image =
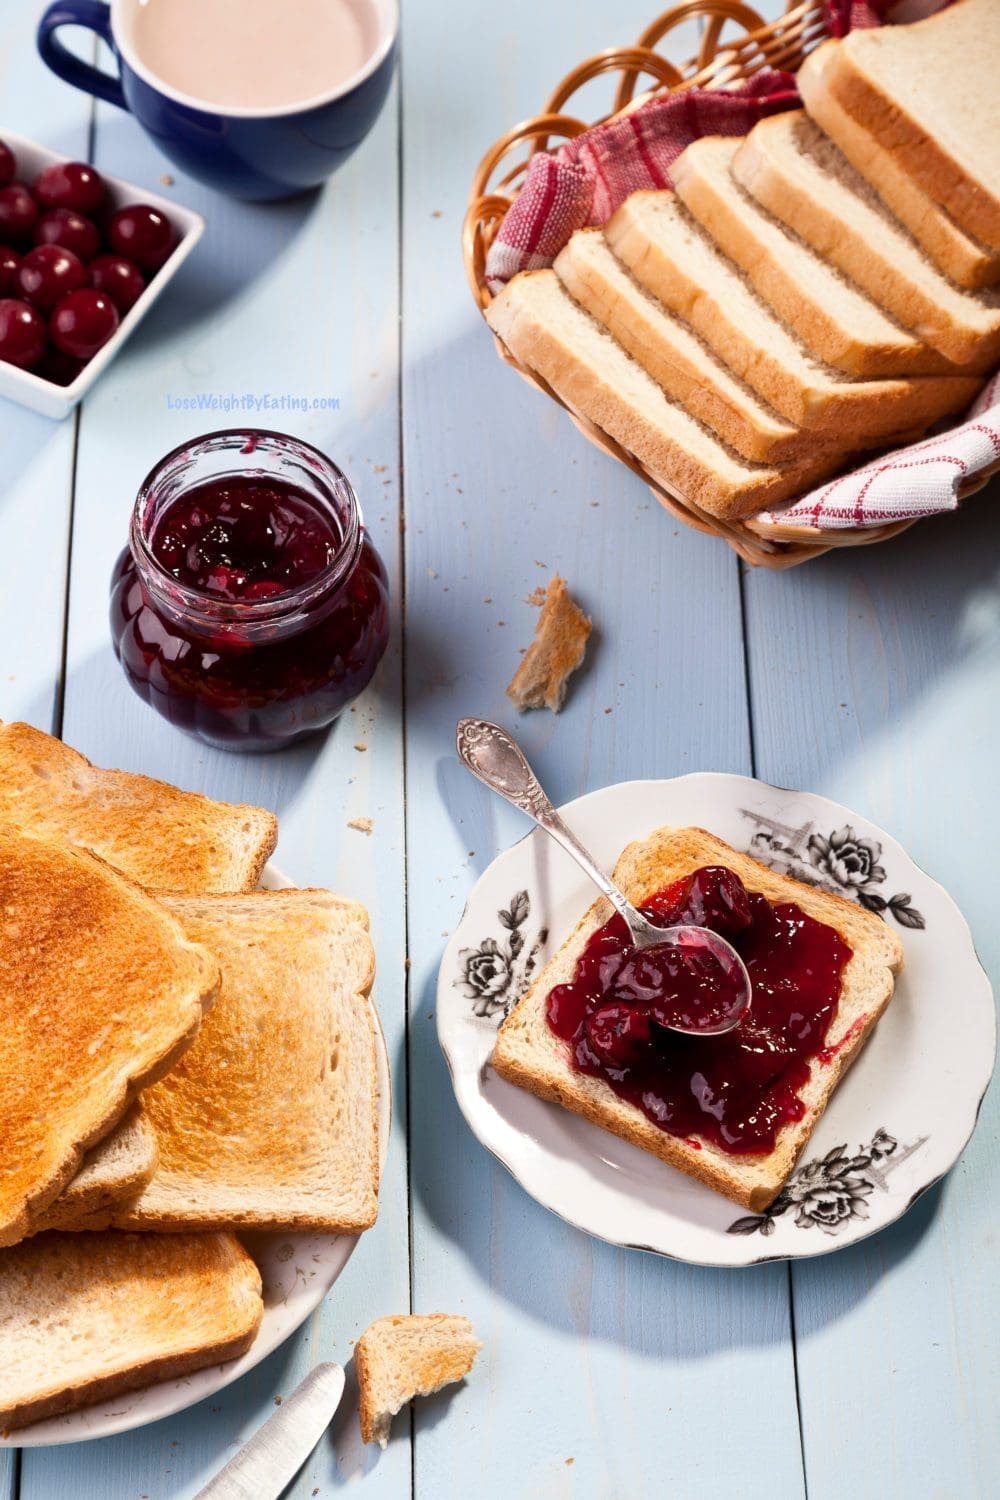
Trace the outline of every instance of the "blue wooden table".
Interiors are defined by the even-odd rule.
[[[987,1099],[977,1133],[953,1174],[892,1230],[826,1259],[733,1272],[695,1268],[593,1242],[533,1203],[471,1136],[455,1105],[433,1027],[435,977],[442,947],[480,870],[523,829],[515,814],[474,794],[452,761],[453,724],[465,712],[512,720],[504,688],[536,621],[525,597],[560,570],[598,623],[591,659],[562,715],[533,714],[516,727],[557,801],[619,779],[725,769],[833,795],[892,831],[966,910],[986,966],[999,979],[996,753],[1000,696],[1000,581],[993,493],[888,545],[829,556],[785,575],[745,571],[724,544],[679,527],[633,477],[585,445],[563,415],[498,363],[465,287],[458,243],[467,185],[481,150],[515,121],[535,112],[554,83],[581,57],[636,36],[650,15],[638,0],[509,0],[499,8],[407,0],[400,81],[376,129],[346,169],[313,201],[250,208],[210,194],[168,167],[129,119],[58,84],[33,57],[34,5],[0,6],[0,125],[167,193],[207,216],[204,243],[76,417],[59,426],[0,403],[1,715],[55,730],[93,759],[278,810],[281,866],[301,883],[326,884],[369,904],[378,956],[377,995],[394,1068],[395,1120],[379,1219],[311,1324],[247,1378],[185,1414],[115,1440],[0,1456],[1,1500],[176,1500],[193,1494],[320,1357],[349,1361],[353,1341],[374,1316],[409,1309],[467,1312],[487,1346],[470,1381],[398,1418],[387,1453],[361,1447],[350,1392],[333,1430],[290,1492],[298,1500],[362,1483],[366,1500],[582,1500],[646,1496],[968,1500],[1000,1493],[995,1212],[1000,1190],[997,1093]],[[138,483],[161,453],[199,432],[255,419],[224,401],[249,394],[278,401],[255,420],[307,437],[354,475],[370,528],[390,567],[395,605],[394,644],[371,692],[326,739],[272,758],[212,753],[168,727],[130,694],[108,648],[106,585]],[[347,825],[370,816],[370,836]]]

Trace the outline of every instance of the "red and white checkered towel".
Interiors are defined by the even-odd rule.
[[[755,527],[795,526],[822,529],[835,529],[880,526],[948,512],[957,508],[962,487],[978,474],[1000,463],[1000,373],[993,376],[960,425],[878,458],[858,470],[828,482],[785,507],[760,513],[754,517]]]

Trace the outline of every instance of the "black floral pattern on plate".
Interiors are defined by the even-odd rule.
[[[927,1136],[901,1148],[896,1138],[880,1127],[868,1144],[849,1156],[846,1144],[835,1146],[823,1157],[814,1159],[797,1168],[773,1203],[761,1213],[739,1217],[728,1226],[727,1233],[745,1235],[759,1232],[765,1236],[773,1234],[777,1218],[792,1213],[796,1228],[816,1228],[828,1235],[838,1235],[851,1221],[869,1218],[869,1200],[874,1191],[888,1191],[888,1176],[925,1143]]]
[[[743,808],[743,815],[757,825],[750,840],[748,852],[768,867],[802,881],[855,900],[866,909],[881,916],[890,916],[903,927],[915,930],[925,929],[925,918],[913,905],[910,893],[900,892],[888,897],[876,888],[886,883],[887,873],[882,863],[882,845],[877,839],[858,833],[850,823],[825,835],[814,831],[812,822],[793,828]]]
[[[540,929],[530,947],[522,930],[530,917],[531,902],[526,890],[515,892],[508,906],[497,912],[498,922],[508,935],[504,938],[485,937],[477,948],[466,948],[459,951],[459,975],[455,982],[457,988],[473,1002],[472,1009],[476,1017],[501,1020],[505,1017],[529,987],[539,956],[548,936],[547,928]]]

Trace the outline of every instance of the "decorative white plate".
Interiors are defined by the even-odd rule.
[[[558,1106],[536,1098],[493,1074],[489,1061],[498,1024],[593,899],[593,888],[575,864],[541,831],[534,831],[492,863],[477,884],[441,964],[436,1022],[459,1105],[477,1138],[495,1154],[534,1198],[574,1225],[608,1241],[700,1264],[730,1266],[818,1255],[857,1241],[893,1222],[953,1165],[972,1133],[996,1054],[996,1024],[991,986],[976,956],[967,923],[947,893],[916,866],[895,840],[843,806],[809,793],[787,791],[736,775],[694,774],[670,780],[623,783],[584,796],[561,810],[572,828],[609,871],[625,845],[663,825],[701,825],[776,870],[857,900],[897,928],[905,943],[906,965],[889,1008],[868,1044],[833,1096],[786,1187],[768,1211],[752,1215],[667,1165]]]
[[[6,1440],[0,1437],[0,1449],[72,1443],[125,1432],[176,1413],[216,1393],[255,1367],[300,1327],[317,1308],[342,1271],[358,1242],[358,1237],[315,1234],[258,1234],[239,1237],[259,1265],[263,1283],[264,1312],[259,1334],[243,1357],[101,1403],[12,1432]],[[371,1004],[376,1025],[379,1098],[379,1169],[384,1172],[391,1124],[391,1080],[387,1051],[377,1011]],[[269,864],[260,883],[268,889],[282,889],[295,883]]]

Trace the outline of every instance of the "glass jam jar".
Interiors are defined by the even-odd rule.
[[[167,720],[219,749],[268,750],[281,747],[332,722],[368,685],[385,650],[390,632],[386,567],[365,533],[358,500],[346,476],[323,453],[297,439],[269,431],[230,430],[210,434],[171,451],[147,476],[134,503],[129,540],[113,570],[110,613],[113,646],[132,688]]]

